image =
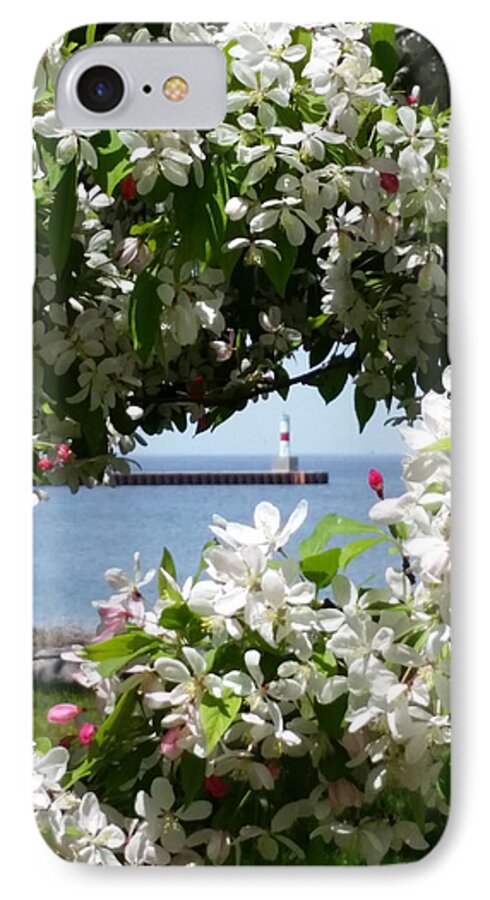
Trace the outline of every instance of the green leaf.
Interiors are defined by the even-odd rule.
[[[112,749],[116,749],[120,744],[122,737],[128,733],[128,725],[136,705],[136,693],[134,690],[124,693],[119,697],[113,710],[98,729],[86,755],[78,767],[67,774],[66,779],[62,785],[68,790],[79,781],[95,773],[110,759]]]
[[[196,260],[208,263],[216,256],[221,258],[221,248],[224,240],[227,221],[225,207],[229,194],[225,163],[221,161],[213,161],[206,171],[204,184],[201,188],[192,182],[185,188],[175,191],[174,200],[174,210],[180,239],[176,251],[174,267],[177,274],[185,262]]]
[[[188,806],[197,796],[204,784],[205,770],[206,764],[205,760],[186,752],[181,759],[179,769],[182,786],[184,793],[185,806]]]
[[[315,701],[314,706],[320,729],[324,731],[330,738],[341,738],[343,731],[343,722],[347,707],[348,698],[347,694],[343,694],[330,704],[321,704]]]
[[[208,218],[208,225],[207,236],[208,246],[206,256],[207,261],[211,262],[213,258],[217,258],[221,259],[221,250],[225,236],[227,221],[227,217],[225,211],[225,207],[229,197],[229,189],[227,179],[225,162],[221,160],[212,163],[213,169],[214,187],[206,204],[206,210]]]
[[[376,526],[369,524],[363,523],[357,520],[335,514],[328,514],[320,519],[310,537],[302,541],[300,545],[300,553],[301,559],[320,553],[332,537],[336,535],[377,534],[385,537],[384,532]]]
[[[370,39],[372,50],[372,64],[381,70],[384,79],[387,84],[390,84],[398,68],[398,57],[396,49],[396,32],[395,25],[384,23],[372,23]]]
[[[394,24],[380,23],[374,22],[371,27],[370,40],[372,49],[379,42],[384,42],[390,44],[392,47],[396,47],[396,30]]]
[[[330,335],[315,335],[309,355],[310,367],[314,367],[320,364],[327,357],[333,346],[334,340]],[[314,324],[312,327],[315,328]]]
[[[43,736],[36,739],[35,748],[38,753],[42,755],[47,754],[52,747],[52,744],[49,738]]]
[[[117,185],[131,172],[132,168],[130,161],[123,157],[117,161],[113,161],[113,164],[107,174],[105,193],[111,197]]]
[[[135,746],[128,748],[123,758],[118,760],[118,764],[106,768],[104,772],[104,794],[110,804],[117,807],[124,802],[130,785],[134,785],[139,779],[140,773],[152,765],[152,757],[155,752],[155,740],[142,743],[138,742]]]
[[[384,81],[390,85],[398,68],[398,56],[395,48],[389,43],[385,41],[378,41],[374,46],[372,54],[372,64],[382,71]]]
[[[88,644],[84,648],[84,653],[86,657],[94,661],[98,661],[135,652],[140,651],[155,642],[155,638],[141,632],[130,632],[117,635],[104,642]]]
[[[305,122],[318,124],[324,122],[326,117],[326,111],[325,102],[319,97],[305,91],[301,91],[296,98],[297,108],[302,118]]]
[[[350,363],[346,362],[343,364],[337,364],[326,369],[325,373],[321,377],[317,383],[319,391],[326,404],[329,403],[339,395],[343,389],[348,378],[350,367]]]
[[[162,215],[155,218],[137,223],[131,226],[130,233],[133,236],[149,236],[160,239],[161,237],[169,239],[167,230],[168,226],[166,216]]]
[[[330,584],[337,572],[339,564],[340,552],[340,548],[333,548],[322,553],[301,559],[301,569],[306,578],[316,584],[318,588],[322,588]]]
[[[321,761],[321,773],[330,781],[334,781],[344,777],[349,777],[350,771],[347,765],[350,759],[346,750],[337,742],[335,742],[334,751],[331,756],[324,756]]]
[[[180,602],[167,607],[163,611],[160,618],[160,624],[162,627],[180,632],[184,632],[193,614],[185,602]]]
[[[312,660],[317,668],[323,673],[329,676],[336,674],[337,670],[337,662],[336,658],[332,652],[326,648],[321,652],[313,652],[312,656]]]
[[[160,322],[161,302],[157,292],[158,283],[155,275],[148,271],[143,271],[137,278],[134,289],[131,295],[129,310],[129,322],[134,348],[139,354],[143,361],[147,362],[155,344],[156,338],[159,333]]]
[[[306,847],[306,857],[305,864],[309,866],[324,866],[329,858],[328,853],[328,848],[323,838],[318,834],[315,838],[309,838]]]
[[[397,114],[398,106],[391,106],[389,107],[383,107],[381,112],[381,116],[382,120],[392,122],[390,123],[397,124],[398,118]]]
[[[201,618],[191,610],[185,602],[178,602],[166,608],[162,613],[160,619],[160,625],[165,628],[177,632],[184,637],[191,644],[197,643],[202,637],[204,632]]]
[[[56,273],[58,277],[62,272],[68,257],[76,211],[77,203],[76,185],[77,181],[77,166],[75,158],[66,167],[56,189],[49,222],[49,246]]]
[[[319,329],[332,317],[330,313],[322,313],[321,315],[308,317],[307,323],[311,328],[313,330]]]
[[[354,404],[361,434],[365,426],[375,412],[376,402],[373,398],[369,397],[357,386],[355,390],[354,399]]]
[[[300,73],[310,59],[313,43],[313,34],[312,30],[302,27],[296,27],[291,34],[291,43],[295,45],[299,44],[305,47],[307,52],[303,58],[293,65],[293,68]]]
[[[158,590],[160,598],[182,601],[182,597],[180,592],[176,591],[174,587],[161,570],[163,569],[176,581],[176,567],[172,556],[168,548],[164,547],[158,570]]]
[[[47,173],[50,191],[54,191],[61,180],[65,172],[65,166],[61,166],[57,161],[55,155],[56,145],[56,141],[48,139],[43,139],[37,136],[37,143],[39,148],[43,166]],[[34,183],[37,185],[43,181]]]
[[[207,567],[207,561],[205,555],[206,551],[212,547],[217,546],[217,540],[213,538],[205,543],[202,548],[200,557],[199,564],[197,571],[193,578],[193,584],[196,584],[199,579],[200,575],[204,572]]]
[[[264,251],[264,270],[269,279],[282,298],[285,294],[288,280],[294,268],[298,254],[298,248],[291,245],[284,234],[279,230],[270,237],[276,244],[281,257],[279,260],[274,253],[268,251]]]
[[[440,451],[447,452],[451,450],[451,436],[447,436],[442,438],[434,443],[426,447],[422,448],[422,452],[427,452]]]
[[[385,536],[381,537],[369,538],[352,542],[341,548],[340,554],[339,565],[340,568],[345,569],[353,559],[380,543],[390,540]]]
[[[120,738],[126,734],[128,730],[128,723],[132,716],[136,706],[137,697],[136,690],[124,693],[117,701],[113,711],[103,722],[97,731],[91,746],[93,749],[93,755],[96,756],[104,751],[110,746],[116,744]]]
[[[97,149],[98,165],[94,173],[94,180],[108,196],[112,196],[115,188],[132,170],[133,166],[130,161],[129,156],[129,151],[126,146],[122,143],[116,132],[108,132],[109,138],[109,142],[101,145],[99,140],[95,139],[93,142]]]
[[[232,640],[220,645],[216,650],[213,667],[213,671],[218,673],[231,671],[233,669],[241,669],[243,666],[243,652],[236,641]]]
[[[448,756],[444,762],[439,776],[438,783],[439,790],[440,790],[443,797],[447,804],[450,804],[451,794],[451,774],[450,757]]]
[[[100,674],[104,677],[109,677],[121,669],[130,662],[147,653],[158,645],[154,637],[138,632],[130,632],[118,635],[104,642],[86,645],[83,652],[87,658],[97,663]]]
[[[95,24],[87,25],[86,30],[85,43],[86,45],[93,44],[95,40],[97,25]]]
[[[241,706],[241,698],[231,693],[222,697],[214,697],[206,691],[201,699],[200,708],[200,717],[203,729],[206,737],[207,749],[208,754],[212,751],[222,736],[232,723],[237,715]]]

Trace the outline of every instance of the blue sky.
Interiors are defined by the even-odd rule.
[[[234,415],[214,432],[193,436],[194,425],[184,434],[166,432],[162,435],[148,439],[148,449],[138,448],[138,457],[143,454],[182,455],[187,456],[277,454],[280,414],[287,413],[291,419],[291,451],[296,455],[309,454],[401,454],[403,450],[402,440],[395,427],[383,424],[388,417],[384,406],[380,405],[372,419],[360,436],[354,409],[354,392],[352,386],[346,387],[339,398],[327,406],[315,388],[299,385],[292,387],[287,402],[276,395],[248,404],[246,409]],[[308,369],[306,354],[302,353],[288,363],[288,370],[293,377]]]

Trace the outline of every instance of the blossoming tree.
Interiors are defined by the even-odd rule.
[[[38,260],[35,293],[36,445],[43,458],[36,475],[55,483],[90,484],[127,464],[119,457],[147,435],[197,424],[198,431],[214,428],[260,395],[276,391],[285,398],[293,381],[315,387],[328,404],[352,381],[355,385],[355,407],[361,430],[381,401],[400,418],[415,419],[423,392],[440,389],[446,354],[445,224],[447,201],[447,110],[424,102],[424,92],[405,83],[398,69],[396,27],[387,25],[322,27],[173,25],[168,27],[78,30],[65,36],[42,59],[36,80],[34,181],[38,212]],[[225,52],[228,71],[228,111],[225,121],[210,132],[70,132],[60,125],[53,110],[55,77],[67,56],[92,40],[213,42]],[[292,380],[284,362],[300,346],[309,353],[310,368]],[[56,447],[68,443],[74,450],[69,460],[60,460]]]
[[[165,549],[158,573],[159,600],[149,609],[140,590],[156,575],[153,569],[142,579],[138,554],[134,579],[113,568],[105,574],[115,594],[97,606],[102,622],[96,641],[64,655],[79,666],[75,681],[96,694],[101,725],[97,726],[77,703],[58,704],[49,711],[48,720],[60,728],[76,719],[79,735],[51,748],[42,740],[35,755],[35,805],[38,824],[47,841],[64,858],[97,864],[130,865],[380,863],[418,858],[437,842],[446,822],[449,798],[449,533],[450,527],[449,408],[447,398],[431,392],[422,401],[422,427],[404,430],[410,453],[404,464],[405,492],[401,497],[379,499],[371,510],[370,524],[327,514],[301,544],[299,560],[285,556],[284,547],[308,514],[303,500],[282,527],[278,510],[266,501],[256,507],[253,527],[215,517],[212,528],[216,541],[204,551],[201,572],[179,585],[170,553]],[[344,572],[352,559],[380,542],[390,542],[400,562],[387,569],[385,587],[358,590]],[[335,540],[347,535],[350,542],[336,548]],[[382,481],[372,478],[379,497]]]

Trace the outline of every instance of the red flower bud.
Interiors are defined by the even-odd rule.
[[[69,463],[73,457],[73,453],[69,445],[64,443],[57,446],[56,463],[61,464]]]
[[[368,483],[370,488],[374,490],[380,499],[383,499],[384,493],[384,480],[382,474],[378,470],[374,469],[370,469],[368,473]]]
[[[53,468],[53,462],[49,459],[46,457],[44,457],[38,461],[37,466],[40,470],[44,471],[48,471]]]
[[[212,775],[205,778],[205,786],[208,793],[213,797],[217,799],[224,798],[227,794],[229,789],[227,783],[222,778]]]
[[[390,194],[394,194],[398,192],[400,185],[398,177],[394,174],[386,172],[382,172],[380,176],[380,185],[383,190]]]
[[[406,101],[408,105],[413,106],[418,105],[420,101],[420,97],[421,91],[419,85],[414,85],[410,92],[406,97]]]
[[[276,759],[270,759],[266,765],[275,782],[280,776],[281,769]]]
[[[188,397],[195,402],[202,402],[205,396],[205,392],[204,381],[203,376],[197,376],[191,383],[187,390]]]
[[[133,176],[131,175],[126,176],[121,183],[121,195],[125,201],[131,201],[135,200],[137,195],[136,186],[136,182]]]
[[[196,435],[205,432],[209,427],[209,419],[207,414],[204,414],[199,417],[195,433]]]

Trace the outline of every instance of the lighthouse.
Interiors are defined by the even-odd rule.
[[[291,456],[290,447],[290,417],[284,413],[280,418],[279,435],[279,452],[273,463],[273,471],[279,471],[286,472],[297,471],[298,467],[298,458]]]

